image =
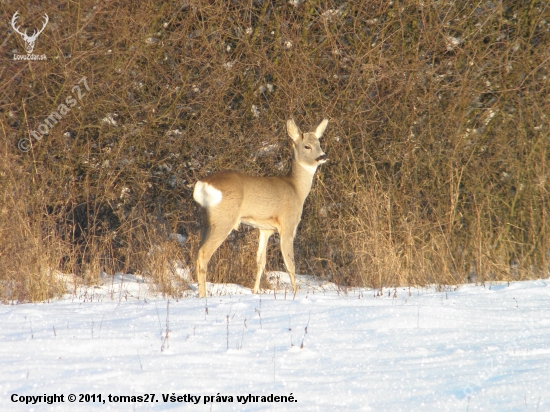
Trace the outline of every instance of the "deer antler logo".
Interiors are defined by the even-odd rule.
[[[31,36],[27,36],[27,29],[25,32],[21,32],[16,25],[16,21],[19,17],[18,11],[16,11],[11,20],[11,24],[13,28],[22,38],[24,42],[24,46],[27,54],[31,54],[33,52],[37,38],[42,33],[46,26],[49,20],[49,18],[47,14],[44,15],[45,20],[41,29],[36,31],[36,28]]]

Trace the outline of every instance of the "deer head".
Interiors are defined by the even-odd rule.
[[[18,11],[16,11],[11,20],[11,24],[13,28],[22,38],[24,42],[24,46],[27,53],[30,54],[32,53],[35,46],[35,43],[38,37],[44,30],[49,20],[49,18],[47,14],[44,15],[45,20],[41,29],[36,31],[36,28],[31,36],[27,36],[27,30],[22,33],[16,25],[16,21],[19,17]]]

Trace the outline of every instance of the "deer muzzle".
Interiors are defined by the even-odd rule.
[[[322,155],[316,158],[316,161],[321,163],[325,163],[327,161],[327,157],[326,154],[322,154]]]

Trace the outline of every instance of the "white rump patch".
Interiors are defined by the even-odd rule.
[[[222,198],[222,192],[211,185],[202,181],[198,181],[195,185],[193,196],[194,200],[198,203],[203,207],[206,208],[217,205],[221,202]]]

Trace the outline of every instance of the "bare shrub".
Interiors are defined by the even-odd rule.
[[[3,137],[0,218],[0,281],[3,299],[41,300],[60,292],[51,274],[54,268],[94,282],[101,271],[142,273],[153,278],[166,295],[178,296],[185,284],[172,269],[175,261],[192,267],[199,240],[201,216],[191,197],[194,181],[210,173],[231,168],[261,175],[285,174],[290,154],[283,123],[292,115],[299,124],[316,124],[325,116],[332,121],[323,145],[331,162],[318,171],[295,242],[298,270],[346,285],[384,286],[464,282],[473,270],[479,281],[547,276],[550,255],[548,215],[549,173],[548,105],[549,9],[545,2],[531,2],[529,7],[510,2],[430,1],[266,2],[187,1],[181,2],[97,2],[84,0],[76,8],[71,2],[53,9],[19,1],[0,4],[3,16],[11,16],[19,9],[21,27],[31,27],[47,11],[50,21],[37,41],[34,53],[47,54],[47,61],[13,61],[13,53],[24,53],[22,41],[14,31],[4,40],[0,78],[0,129]],[[252,285],[255,252],[247,230],[241,230],[220,248],[210,263],[211,280]],[[84,75],[90,89],[39,141],[31,137],[32,147],[26,154],[17,149],[17,141],[28,137],[72,92]],[[269,247],[267,269],[284,268],[276,247]],[[174,233],[188,238],[183,244],[173,240]]]

